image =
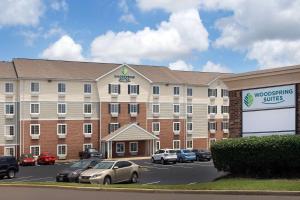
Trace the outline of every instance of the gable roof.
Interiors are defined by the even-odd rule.
[[[14,67],[12,62],[8,62],[0,61],[0,78],[16,79],[17,77]]]

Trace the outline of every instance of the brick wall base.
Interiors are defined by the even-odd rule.
[[[113,142],[112,145],[112,156],[113,158],[124,157],[135,157],[148,156],[150,155],[146,155],[146,142],[148,141],[138,141],[138,150],[137,154],[131,154],[130,151],[130,141],[124,141],[125,145],[125,150],[124,154],[117,154],[116,151],[116,143],[118,142]],[[133,141],[131,142],[135,142],[137,141]]]
[[[193,141],[193,148],[196,149],[208,149],[208,138],[194,138]]]

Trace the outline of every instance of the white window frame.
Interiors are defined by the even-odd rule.
[[[180,132],[180,127],[181,129],[180,125],[181,126],[180,122],[173,122],[173,132]],[[179,130],[175,130],[175,124],[179,124]]]
[[[92,84],[90,83],[84,83],[83,88],[84,95],[85,94],[89,95],[92,94]],[[89,85],[90,87],[90,92],[88,91],[86,91],[86,86]]]
[[[66,92],[66,83],[62,82],[59,82],[57,85],[57,92],[60,94],[65,94]],[[64,85],[64,91],[58,91],[61,89],[60,86],[61,84]]]
[[[119,113],[119,103],[110,103],[110,111],[111,115],[113,113]],[[113,111],[113,109],[111,108],[115,107],[117,109]]]
[[[114,122],[113,123],[109,123],[109,129],[111,128],[111,125],[117,125],[118,128],[114,130],[114,131],[109,130],[109,132],[109,133],[113,133],[114,132],[118,129],[119,129],[119,124],[120,123]]]
[[[86,146],[91,146],[88,148],[93,148],[93,143],[84,143],[83,146],[83,150],[84,152],[86,148],[87,150]]]
[[[83,126],[83,134],[93,134],[93,124],[91,123],[84,123]],[[91,133],[85,132],[85,126],[89,126],[87,125],[91,125]]]
[[[15,104],[13,103],[5,103],[4,106],[4,111],[6,115],[14,115],[15,113]],[[13,108],[13,113],[7,113],[6,106],[12,106]],[[9,110],[10,110],[10,109],[9,108]]]
[[[160,122],[152,122],[152,132],[160,132]],[[158,130],[154,130],[154,125],[157,124],[158,124]]]
[[[211,114],[217,114],[218,112],[218,106],[216,105],[209,105],[208,108],[208,113]],[[215,110],[215,112],[210,112],[214,110],[213,108],[217,108]]]
[[[67,103],[57,103],[57,114],[66,114],[67,112]],[[59,105],[65,105],[65,112],[59,112]]]
[[[93,114],[92,103],[84,103],[83,106],[83,113],[86,114]],[[90,105],[91,111],[92,112],[86,112],[85,107],[86,105]]]
[[[132,153],[137,153],[138,151],[138,142],[129,142],[129,152]],[[132,151],[131,147],[132,146],[130,145],[135,143],[136,145],[136,151]]]
[[[41,153],[41,149],[40,145],[31,145],[29,151],[30,149],[30,154],[31,154],[36,157],[40,155]],[[34,155],[32,151],[32,148],[38,148],[39,149],[38,154],[39,155]]]
[[[152,88],[152,94],[155,95],[160,95],[160,86],[158,85],[153,85]],[[158,89],[158,94],[155,94],[154,92],[154,88],[157,87]]]
[[[32,81],[31,83],[30,81],[30,92],[33,93],[39,93],[40,91],[40,83],[36,81]],[[31,90],[33,89],[32,84],[37,84],[38,86],[38,90],[36,91]]]
[[[138,113],[138,103],[130,103],[129,106],[130,115],[132,113]],[[134,109],[131,108],[135,108],[134,107],[136,108],[134,112]]]
[[[173,89],[173,96],[180,96],[180,86],[174,86]],[[175,94],[175,88],[178,88],[178,94]]]
[[[193,106],[194,105],[191,104],[187,105],[187,113],[189,114],[193,114],[193,110]],[[189,111],[189,107],[191,107],[191,110],[192,112],[188,112]]]
[[[115,95],[119,95],[120,91],[119,90],[119,84],[113,83],[111,85],[110,83],[110,88],[111,94]],[[121,88],[120,89],[121,91]]]
[[[16,151],[15,146],[5,146],[4,149],[4,156],[16,156]],[[9,155],[6,153],[7,149],[13,149],[13,155]]]
[[[229,106],[226,105],[223,105],[221,106],[221,112],[222,114],[229,114]],[[223,111],[226,110],[226,112]],[[225,108],[227,108],[225,109]],[[226,110],[227,109],[227,110]]]
[[[176,150],[180,149],[180,140],[173,140],[173,149]],[[175,148],[175,143],[178,142],[178,148]]]
[[[125,153],[125,142],[116,142],[116,152],[117,154],[121,154]],[[122,151],[118,152],[118,144],[124,145],[123,146],[123,151],[121,152]]]
[[[193,130],[193,122],[187,122],[187,123],[186,127],[188,132],[192,132]],[[189,128],[189,124],[191,124],[192,129],[190,131]]]
[[[30,135],[33,136],[40,136],[41,129],[40,128],[40,124],[30,124]],[[37,134],[32,134],[32,127],[34,126],[38,126],[39,128],[39,133]]]
[[[223,94],[222,97],[229,97],[229,90],[227,89],[223,89],[225,88],[221,89],[223,92],[220,92]]]
[[[229,128],[229,121],[227,121],[223,120],[222,123],[222,129],[224,130],[228,130]],[[224,128],[224,124],[227,124],[227,128]]]
[[[186,148],[189,149],[193,149],[193,139],[188,139],[186,142]],[[188,147],[188,142],[191,142],[191,147]]]
[[[216,88],[209,88],[208,91],[208,97],[217,97],[218,95],[218,89]],[[210,96],[209,94],[210,92]]]
[[[4,128],[4,135],[7,136],[15,136],[15,125],[5,125]],[[13,127],[13,135],[8,134],[7,135],[8,129],[10,133],[10,127]]]
[[[63,123],[58,123],[57,126],[57,135],[67,135],[67,124]],[[59,133],[59,127],[61,126],[65,126],[65,133]]]
[[[160,104],[152,104],[152,113],[159,114],[160,114]],[[154,112],[154,106],[158,106],[158,112]]]
[[[217,129],[217,125],[216,121],[209,121],[209,130],[211,130],[216,131]],[[211,125],[211,124],[214,124],[214,130]]]
[[[160,149],[160,141],[158,139],[156,142],[155,140],[155,145],[156,151]],[[159,148],[157,148],[158,145]]]
[[[36,114],[40,114],[40,103],[30,103],[30,114]],[[32,108],[31,110],[32,106],[33,105],[38,105],[38,112],[36,113],[37,112],[32,113]]]
[[[13,94],[14,92],[14,83],[12,82],[5,82],[4,87],[5,94]],[[11,87],[9,86],[8,88],[12,88],[12,91],[6,91],[6,85],[8,84],[13,86]]]
[[[68,148],[67,144],[57,144],[57,156],[67,156],[68,152]],[[59,154],[59,148],[61,147],[65,147],[65,153],[63,154]]]
[[[180,114],[180,104],[173,104],[173,113]],[[175,107],[177,107],[178,105],[178,112],[175,112]]]
[[[187,96],[189,97],[193,97],[193,88],[192,87],[188,87],[187,90]],[[192,94],[190,96],[189,94],[188,90],[189,91],[190,89]]]
[[[131,84],[129,85],[130,89],[130,94],[134,95],[138,95],[138,84]],[[134,91],[131,89],[135,88],[135,92],[131,92]]]

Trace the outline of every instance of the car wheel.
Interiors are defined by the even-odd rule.
[[[151,159],[152,164],[153,163],[155,163],[155,161],[153,157]]]
[[[162,157],[161,159],[161,164],[165,165],[166,162],[165,161]]]
[[[138,181],[138,174],[135,172],[134,172],[131,177],[131,183],[137,183]]]
[[[179,160],[180,163],[183,163],[183,159],[181,157]]]
[[[0,179],[3,179],[5,177],[2,175],[1,174]]]
[[[176,164],[178,162],[174,161],[173,160],[173,164]]]
[[[103,184],[106,185],[110,185],[111,183],[111,178],[108,176],[104,178]]]
[[[10,180],[11,179],[15,177],[15,171],[13,170],[9,170],[7,174],[7,176]]]

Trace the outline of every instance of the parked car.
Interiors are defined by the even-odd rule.
[[[212,157],[211,154],[211,152],[207,150],[201,149],[193,149],[192,152],[194,152],[196,155],[196,160],[199,161],[210,161]]]
[[[48,152],[44,152],[38,157],[37,162],[37,164],[42,165],[40,164],[45,164],[54,165],[55,163],[56,157],[51,154]]]
[[[151,162],[154,163],[159,161],[162,164],[167,164],[165,163],[171,162],[175,164],[177,161],[177,155],[175,150],[169,149],[161,149],[157,151],[152,155],[151,160]]]
[[[14,178],[16,174],[19,170],[18,162],[17,161],[15,157],[9,156],[0,156],[0,179],[3,179],[5,176],[9,178],[9,179]]]
[[[87,170],[81,173],[79,180],[80,183],[104,184],[109,184],[129,181],[133,183],[137,183],[140,174],[139,170],[140,166],[130,161],[124,161],[118,160],[116,161],[103,161],[99,163],[92,169]]]
[[[102,158],[102,154],[98,152],[95,148],[87,148],[89,149],[85,149],[84,151],[79,152],[79,155],[80,159],[86,159],[94,157],[101,158]]]
[[[79,177],[82,172],[88,169],[90,169],[92,168],[102,160],[95,158],[91,158],[93,159],[87,159],[76,162],[69,167],[59,172],[56,177],[56,181],[59,182],[79,182]]]
[[[191,161],[189,162],[194,162],[196,159],[196,154],[190,150],[186,149],[180,149],[182,150],[178,150],[176,151],[177,157],[177,161],[181,163],[184,162]]]
[[[32,154],[22,154],[19,160],[19,165],[22,166],[29,166],[27,165],[34,166],[36,163],[36,161]]]

